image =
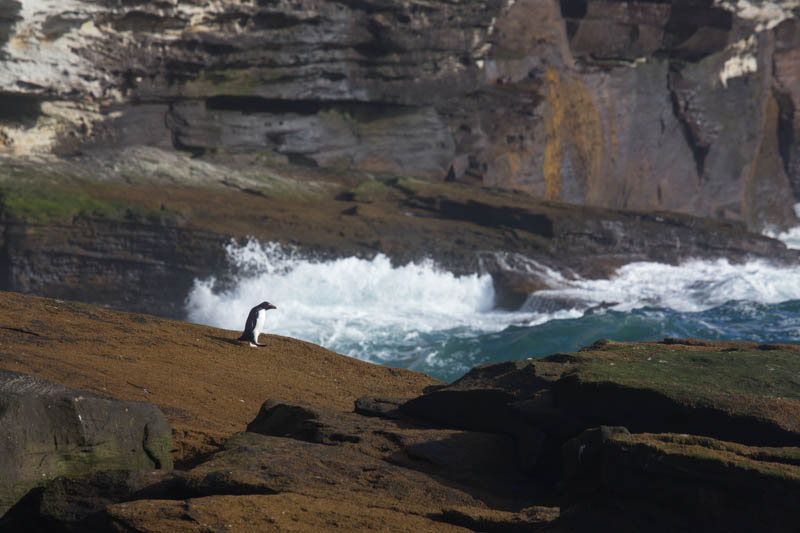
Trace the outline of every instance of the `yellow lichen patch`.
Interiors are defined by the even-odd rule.
[[[493,154],[491,158],[494,174],[501,176],[509,176],[511,179],[510,183],[505,183],[504,186],[511,188],[520,188],[519,180],[519,176],[522,169],[522,160],[518,152],[504,151],[495,150],[500,153]]]
[[[570,165],[578,175],[581,185],[581,196],[586,197],[588,193],[594,189],[599,180],[603,165],[603,138],[599,115],[587,87],[578,79],[549,68],[544,79],[548,89],[545,93],[550,112],[545,115],[546,138],[543,168],[545,183],[545,195],[548,200],[561,200],[563,187],[562,166],[565,158],[570,158]]]

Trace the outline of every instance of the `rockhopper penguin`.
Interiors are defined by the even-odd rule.
[[[247,318],[244,330],[238,340],[244,341],[248,341],[251,347],[262,347],[267,345],[258,343],[258,339],[263,327],[265,319],[266,311],[270,309],[275,309],[277,307],[265,301],[251,309]]]

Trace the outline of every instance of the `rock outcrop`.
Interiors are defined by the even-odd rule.
[[[175,471],[142,471],[126,465],[110,466],[77,478],[59,477],[30,492],[0,519],[0,529],[12,531],[178,531],[239,530],[552,531],[673,531],[677,529],[743,532],[761,528],[793,532],[800,479],[800,389],[795,378],[800,368],[800,349],[794,346],[704,342],[690,339],[645,343],[599,342],[578,352],[477,367],[449,386],[423,375],[364,363],[293,339],[271,336],[268,349],[255,351],[236,343],[234,332],[50,300],[6,294],[0,296],[0,323],[16,324],[0,330],[5,349],[0,368],[10,367],[129,400],[144,397],[160,407],[173,426]],[[37,317],[50,312],[48,324]]]
[[[670,211],[742,221],[752,230],[783,229],[797,222],[791,208],[800,191],[798,115],[800,47],[797,2],[760,1],[672,1],[526,0],[472,3],[356,1],[145,2],[101,3],[78,0],[63,2],[24,0],[7,2],[0,9],[0,143],[8,154],[74,154],[102,147],[151,146],[208,156],[221,151],[261,153],[300,164],[394,172],[430,178],[468,181],[529,192],[538,198],[602,207]]]
[[[228,172],[221,165],[172,155],[164,165],[164,151],[154,149],[100,154],[59,162],[11,162],[9,179],[0,182],[0,289],[78,300],[127,310],[177,318],[184,317],[184,300],[196,279],[215,277],[222,283],[240,273],[228,261],[224,247],[233,239],[242,245],[248,238],[291,245],[311,257],[372,256],[381,252],[398,264],[429,259],[457,274],[490,273],[494,280],[498,306],[515,310],[537,289],[554,288],[554,271],[565,279],[609,277],[623,264],[635,261],[656,261],[673,264],[692,258],[727,259],[735,263],[758,257],[783,264],[796,262],[800,254],[777,241],[745,231],[742,223],[704,219],[671,213],[594,209],[538,200],[527,193],[511,193],[474,186],[351,172],[266,165],[262,174],[244,167]],[[87,164],[105,168],[88,181],[80,174]]]
[[[632,532],[644,529],[657,532],[682,530],[707,531],[745,531],[762,530],[786,532],[795,530],[796,502],[800,494],[800,448],[748,447],[740,444],[684,434],[631,434],[625,428],[604,426],[588,430],[564,446],[566,488],[562,517],[554,531],[578,531],[611,522],[617,531]]]
[[[57,477],[71,478],[85,476],[101,470],[132,469],[157,469],[168,470],[172,469],[170,424],[158,408],[151,404],[115,400],[73,389],[32,376],[0,369],[0,422],[3,428],[3,437],[0,443],[0,513],[3,514],[33,487],[40,486]]]

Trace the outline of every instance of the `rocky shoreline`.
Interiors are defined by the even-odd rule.
[[[651,343],[598,342],[578,352],[477,367],[450,386],[421,374],[363,363],[293,339],[267,335],[267,349],[252,349],[237,343],[233,332],[57,300],[5,293],[0,294],[3,427],[20,405],[40,401],[45,414],[76,402],[51,399],[75,387],[84,398],[111,397],[99,411],[73,410],[84,428],[72,437],[53,440],[71,425],[69,417],[39,417],[27,443],[3,441],[17,461],[3,463],[2,501],[9,507],[0,524],[15,531],[165,531],[380,530],[389,531],[580,531],[586,528],[621,531],[693,529],[707,531],[794,531],[800,484],[800,388],[796,380],[800,351],[794,346],[670,339]],[[160,438],[145,414],[124,407],[132,401],[155,405],[172,427],[170,453],[153,463],[123,464],[96,435],[113,428],[112,413],[121,412],[145,425],[128,425],[155,443]],[[11,479],[27,480],[33,490],[8,496]],[[106,462],[75,460],[103,450]],[[59,468],[59,457],[72,460],[70,469]]]
[[[397,264],[430,259],[455,274],[491,273],[499,307],[515,309],[535,290],[548,288],[547,268],[569,278],[609,278],[619,266],[635,261],[654,261],[673,264],[692,258],[709,259],[725,258],[735,263],[758,257],[779,264],[797,264],[800,253],[762,235],[748,232],[742,223],[663,212],[644,212],[591,208],[538,199],[529,194],[458,183],[433,182],[390,174],[344,170],[317,169],[274,163],[236,168],[237,159],[204,160],[154,149],[96,153],[75,158],[4,159],[6,172],[0,179],[0,289],[82,301],[113,308],[184,319],[184,300],[196,279],[215,277],[222,284],[239,274],[228,260],[223,246],[232,241],[243,243],[250,239],[293,246],[302,254],[323,258],[385,254]]]
[[[536,290],[552,288],[553,272],[567,279],[608,279],[623,265],[640,260],[674,264],[693,259],[800,265],[800,252],[765,236],[797,226],[800,176],[800,2],[763,0],[628,0],[489,0],[485,2],[346,0],[162,1],[12,0],[0,3],[0,418],[0,529],[12,531],[437,531],[796,531],[800,483],[800,349],[794,346],[673,339],[644,343],[598,342],[579,351],[476,367],[450,385],[423,374],[365,363],[296,339],[267,334],[267,349],[253,350],[236,342],[237,333],[183,322],[187,296],[196,281],[212,279],[220,291],[235,284],[244,271],[225,254],[227,244],[276,243],[312,259],[388,256],[394,265],[429,259],[454,274],[491,274],[498,309],[518,310]]]

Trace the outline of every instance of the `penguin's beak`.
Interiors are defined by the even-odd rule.
[[[278,308],[274,305],[270,304],[270,309],[276,309]]]

